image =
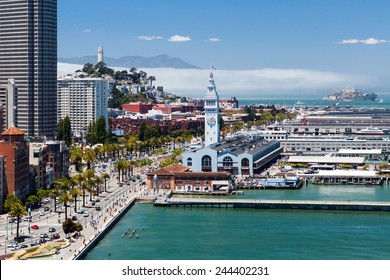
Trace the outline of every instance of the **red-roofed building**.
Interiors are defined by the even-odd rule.
[[[8,194],[13,194],[18,197],[22,201],[26,199],[29,193],[29,148],[27,142],[24,138],[25,133],[17,127],[12,126],[0,134],[0,157],[5,158],[5,165],[6,175],[3,179],[4,185],[3,193],[4,195],[4,200]]]
[[[133,103],[124,104],[122,105],[122,109],[128,112],[133,113],[137,113],[144,114],[148,113],[148,111],[153,109],[153,104],[150,102],[146,103],[142,102],[131,102]]]
[[[147,174],[147,183],[148,189],[157,191],[158,190],[170,190],[179,193],[206,193],[217,192],[215,193],[227,192],[232,189],[232,178],[231,173],[225,172],[191,172],[188,167],[177,164],[174,164]]]

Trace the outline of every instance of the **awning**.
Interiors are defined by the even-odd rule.
[[[229,185],[229,181],[225,180],[221,180],[217,181],[212,181],[212,185],[222,185],[227,186]]]

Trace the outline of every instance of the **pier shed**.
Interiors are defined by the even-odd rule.
[[[368,184],[379,185],[383,183],[383,181],[381,177],[377,175],[376,171],[358,170],[319,170],[319,172],[313,176],[313,183],[318,184],[355,184],[353,185],[362,184]]]

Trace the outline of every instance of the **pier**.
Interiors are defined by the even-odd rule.
[[[222,208],[243,208],[266,209],[274,209],[319,210],[333,210],[356,211],[390,211],[390,202],[348,201],[324,201],[302,200],[263,200],[241,199],[203,199],[193,198],[189,199],[181,198],[173,198],[169,199],[158,199],[154,202],[154,206],[165,207],[199,207]]]

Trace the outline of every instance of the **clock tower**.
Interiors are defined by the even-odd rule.
[[[205,145],[206,147],[212,144],[219,142],[220,138],[219,115],[219,99],[214,82],[213,74],[211,71],[209,78],[209,82],[206,95],[204,99],[205,119]]]

